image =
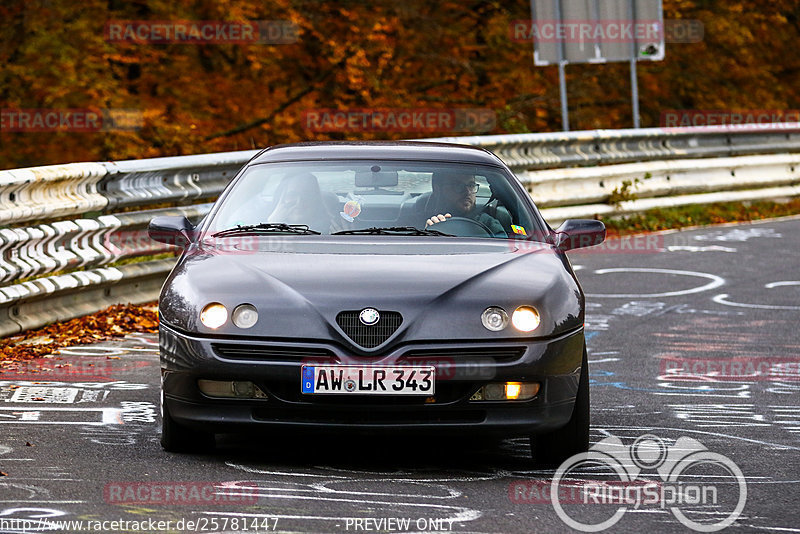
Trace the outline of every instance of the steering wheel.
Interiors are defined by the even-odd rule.
[[[444,221],[428,226],[428,229],[437,230],[441,232],[463,237],[493,237],[494,234],[487,226],[480,222],[466,217],[450,217]]]

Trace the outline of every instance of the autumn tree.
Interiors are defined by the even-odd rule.
[[[303,126],[303,112],[321,108],[486,108],[498,115],[494,133],[555,131],[561,127],[556,67],[533,67],[532,44],[511,39],[511,21],[530,18],[529,1],[469,0],[412,1],[232,0],[139,0],[135,2],[88,0],[78,3],[67,0],[7,0],[0,5],[0,107],[4,109],[51,109],[96,108],[141,110],[144,125],[138,130],[99,132],[0,132],[0,168],[9,168],[60,162],[137,158],[243,149],[308,139],[409,138],[453,134],[449,132],[313,132]],[[701,43],[668,45],[665,61],[639,64],[642,126],[657,126],[664,109],[798,109],[800,55],[792,51],[800,33],[797,0],[664,0],[665,19],[701,20],[705,30]],[[297,41],[290,44],[150,44],[108,40],[105,30],[108,21],[288,21],[297,28]],[[625,128],[632,125],[627,64],[571,65],[567,67],[572,129]]]

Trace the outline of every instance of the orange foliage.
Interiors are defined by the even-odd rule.
[[[16,362],[39,358],[51,354],[64,347],[91,343],[123,336],[135,332],[158,332],[158,315],[151,307],[132,305],[114,305],[94,314],[48,325],[40,329],[27,331],[19,335],[0,339],[0,374],[4,368]]]
[[[410,1],[232,0],[142,0],[137,2],[5,0],[0,7],[0,64],[0,108],[114,108],[142,110],[144,123],[140,130],[91,133],[0,133],[0,168],[77,161],[138,158],[246,149],[309,139],[402,138],[431,136],[405,132],[312,132],[302,126],[303,111],[320,108],[483,108],[495,111],[498,123],[491,133],[557,131],[561,126],[556,67],[533,67],[532,44],[511,40],[510,22],[530,18],[529,0],[468,0]],[[665,109],[799,109],[800,55],[793,52],[799,31],[796,0],[664,0],[664,19],[698,19],[705,25],[704,41],[691,44],[668,44],[664,62],[641,62],[639,68],[642,126],[657,126]],[[298,39],[294,44],[148,44],[108,41],[103,30],[107,22],[123,20],[287,20],[297,25]],[[627,64],[575,65],[567,67],[572,129],[626,128],[632,125]]]

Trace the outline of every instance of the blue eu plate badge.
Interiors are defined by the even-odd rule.
[[[302,393],[314,393],[314,367],[305,367],[305,365],[302,369]]]

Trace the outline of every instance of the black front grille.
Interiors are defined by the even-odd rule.
[[[469,348],[465,347],[438,349],[415,349],[407,352],[401,356],[397,363],[406,362],[412,363],[421,362],[450,361],[451,358],[454,363],[459,363],[475,361],[480,361],[489,358],[498,363],[503,363],[516,361],[524,355],[526,347],[495,347],[479,347]]]
[[[389,311],[380,311],[380,318],[376,324],[372,325],[366,325],[361,322],[359,318],[360,311],[343,311],[338,314],[336,318],[337,323],[351,340],[358,345],[365,348],[373,348],[379,346],[384,342],[399,328],[402,323],[402,317],[400,313]]]
[[[326,349],[305,347],[269,345],[229,344],[213,343],[212,347],[216,354],[223,358],[237,360],[250,360],[280,362],[287,362],[332,361],[336,361],[332,351]]]

